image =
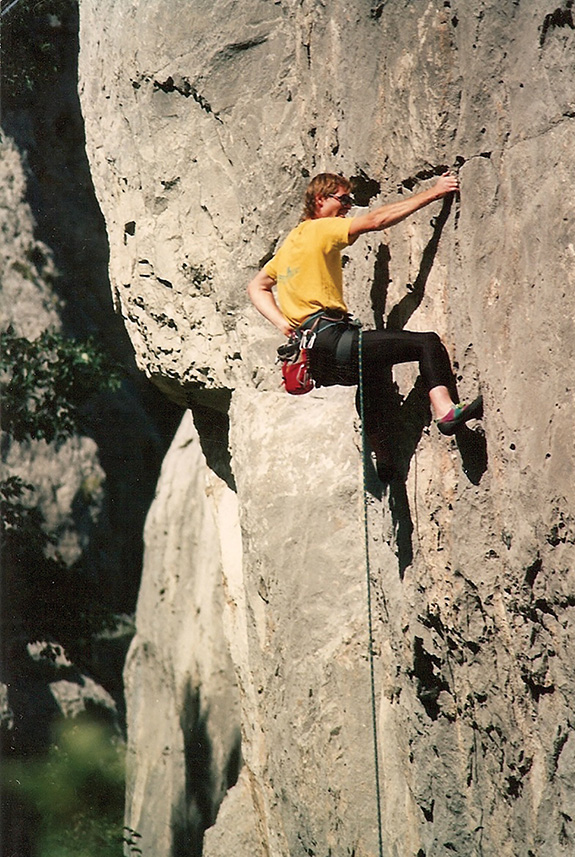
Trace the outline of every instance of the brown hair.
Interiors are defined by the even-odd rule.
[[[315,176],[309,183],[306,190],[304,198],[304,206],[302,214],[302,220],[311,219],[315,218],[316,200],[316,195],[325,198],[341,189],[348,194],[351,189],[351,184],[349,180],[342,176],[330,173],[322,173]]]

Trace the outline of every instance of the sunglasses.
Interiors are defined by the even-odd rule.
[[[350,207],[355,205],[355,200],[351,195],[347,194],[343,194],[339,195],[335,194],[329,194],[328,196],[332,198],[336,199],[344,206],[350,206]]]

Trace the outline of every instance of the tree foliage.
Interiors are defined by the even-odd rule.
[[[52,741],[46,753],[32,757],[11,757],[3,760],[1,779],[8,831],[13,826],[23,805],[27,806],[36,840],[34,852],[39,857],[115,857],[122,853],[122,839],[127,842],[134,838],[122,833],[125,749],[114,728],[85,714],[70,720],[59,720],[54,725]],[[15,854],[8,843],[7,853]]]
[[[2,351],[0,355],[0,394],[2,398],[2,429],[18,442],[30,438],[60,442],[82,428],[82,408],[91,396],[99,392],[118,389],[121,382],[120,374],[107,356],[91,339],[81,342],[67,338],[55,331],[46,331],[33,341],[16,335],[11,327],[2,335]]]

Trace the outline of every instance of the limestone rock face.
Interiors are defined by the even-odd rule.
[[[48,327],[60,327],[57,298],[46,288],[44,280],[54,273],[54,266],[50,250],[35,238],[33,215],[25,201],[26,191],[26,181],[21,155],[11,139],[5,135],[0,150],[0,220],[1,224],[0,237],[2,252],[0,256],[2,290],[0,296],[1,320],[4,326],[12,325],[18,334],[33,339]]]
[[[423,210],[387,234],[363,237],[349,252],[345,270],[349,307],[366,325],[438,330],[452,356],[463,399],[484,392],[485,420],[450,440],[437,435],[412,366],[397,371],[390,395],[389,428],[402,478],[383,491],[367,466],[367,540],[373,599],[375,680],[384,854],[397,856],[569,854],[575,847],[573,761],[573,567],[575,535],[573,464],[574,251],[573,238],[575,27],[570,4],[470,3],[263,0],[123,3],[82,0],[80,86],[91,169],[110,237],[112,290],[143,369],[173,397],[192,404],[198,435],[182,434],[170,451],[147,528],[146,571],[127,676],[131,762],[127,825],[141,832],[144,854],[199,854],[205,825],[205,854],[362,855],[378,854],[367,629],[360,435],[351,390],[334,388],[291,400],[279,388],[273,357],[279,339],[246,302],[245,284],[296,221],[307,177],[325,169],[356,176],[360,202],[377,204],[417,190],[448,166],[460,170],[461,198]],[[241,727],[243,768],[237,782],[223,773]],[[205,725],[213,757],[199,758],[198,722]],[[213,787],[200,814],[201,773],[209,772]]]
[[[158,491],[149,513],[146,532],[147,548],[138,608],[138,632],[129,652],[125,670],[126,686],[129,690],[130,718],[128,753],[132,757],[128,778],[129,828],[166,855],[187,846],[191,853],[198,853],[203,829],[213,823],[224,793],[237,779],[240,761],[240,738],[238,700],[233,668],[223,629],[224,597],[221,572],[231,575],[235,566],[241,569],[241,551],[235,494],[207,469],[191,416],[187,413],[164,462]],[[142,738],[146,744],[146,755],[140,754]]]

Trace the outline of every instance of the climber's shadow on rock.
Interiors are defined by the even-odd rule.
[[[402,397],[392,377],[391,367],[387,379],[386,399],[388,406],[384,419],[393,465],[393,473],[386,488],[378,480],[370,458],[368,463],[366,489],[380,498],[387,489],[395,534],[400,574],[401,578],[413,559],[413,547],[412,540],[413,526],[406,487],[406,482],[411,462],[423,433],[431,424],[431,416],[427,392],[419,376],[406,399]],[[419,272],[408,292],[388,313],[386,325],[384,317],[390,280],[389,265],[391,257],[387,245],[380,246],[375,263],[371,299],[376,329],[401,330],[423,300],[426,284],[435,259],[440,238],[452,206],[452,198],[445,198],[440,214],[432,221],[433,233],[423,252]],[[487,468],[486,440],[482,428],[472,431],[466,426],[457,433],[456,440],[462,459],[463,470],[473,484],[478,484]],[[451,394],[458,401],[454,378]]]
[[[478,428],[471,431],[468,426],[464,426],[458,432],[456,436],[457,445],[461,456],[463,469],[467,477],[473,485],[478,485],[487,468],[488,460],[486,439],[483,428]]]

